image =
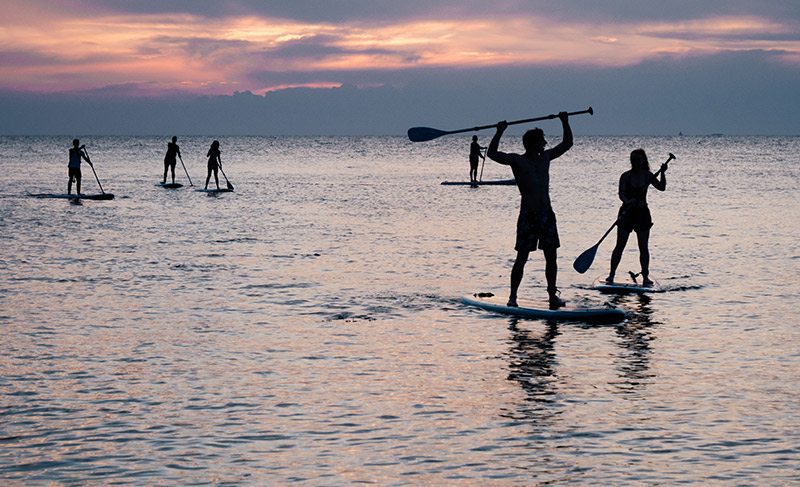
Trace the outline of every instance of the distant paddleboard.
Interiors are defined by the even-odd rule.
[[[184,186],[180,183],[158,183],[154,186],[158,186],[164,188],[172,189],[176,189]]]
[[[515,185],[516,183],[515,179],[507,179],[505,180],[489,180],[472,182],[466,181],[447,181],[441,182],[441,185],[467,185],[471,186],[490,185]]]
[[[218,189],[196,189],[195,191],[199,192],[212,193],[230,192],[234,191],[232,189],[224,188],[220,188]]]
[[[614,308],[565,306],[555,309],[550,309],[546,299],[540,302],[527,300],[518,300],[519,307],[506,306],[506,299],[489,293],[480,293],[465,296],[461,298],[462,303],[489,311],[499,313],[516,316],[565,321],[601,322],[614,323],[621,321],[625,318],[626,314],[622,311]]]
[[[78,199],[106,200],[110,200],[114,198],[114,194],[108,193],[100,193],[98,194],[31,194],[29,195],[33,197],[46,198]]]
[[[617,293],[621,294],[630,293],[654,293],[664,291],[657,281],[653,280],[653,284],[650,286],[644,286],[643,284],[635,282],[621,282],[617,281],[611,282],[606,282],[605,277],[599,277],[592,283],[592,288],[605,293]]]

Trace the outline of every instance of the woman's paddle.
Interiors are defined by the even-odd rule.
[[[190,186],[193,186],[193,184],[183,161],[182,162],[182,158],[179,153],[179,155],[178,156],[180,160],[185,172],[190,183]]]
[[[234,191],[234,187],[233,186],[229,181],[227,177],[222,169],[221,158],[219,160],[219,169],[222,173],[225,178],[227,184],[227,188],[231,191]]]
[[[105,194],[96,172],[94,168],[92,163],[90,161],[90,167],[91,167],[97,181],[97,182],[102,194]],[[90,159],[88,152],[88,151],[85,147],[85,145],[80,147],[86,152],[87,159],[91,160]]]
[[[485,129],[496,128],[497,124],[488,125],[451,131],[444,131],[428,127],[413,127],[408,130],[408,137],[413,142],[422,142],[432,140],[444,135],[460,133],[471,131],[476,131]],[[558,118],[558,114],[551,114],[547,116],[533,118],[508,122],[508,125],[520,124],[543,120]],[[568,113],[569,116],[577,115],[586,113],[593,114],[593,109],[590,107],[586,110]]]
[[[579,273],[583,274],[589,269],[592,264],[599,246],[608,235],[619,222],[628,208],[627,206],[616,220],[595,245],[583,252],[573,263],[573,268]],[[663,172],[665,167],[671,160],[675,159],[675,156],[670,152],[668,159],[647,183],[642,191],[646,190],[650,183],[659,176],[659,174]]]

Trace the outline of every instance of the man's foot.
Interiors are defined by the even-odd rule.
[[[653,281],[646,277],[644,277],[643,280],[643,286],[646,287],[650,287],[654,285]]]
[[[557,309],[566,305],[566,301],[559,298],[560,291],[556,290],[549,294],[549,305],[550,309]]]
[[[518,305],[516,299],[517,298],[514,298],[510,297],[507,303],[507,306],[512,307],[518,307]]]
[[[164,180],[162,180],[160,184],[164,184],[167,182]]]
[[[610,275],[606,277],[605,280],[606,283],[613,284],[615,276],[614,275]]]

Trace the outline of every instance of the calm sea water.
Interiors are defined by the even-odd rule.
[[[575,147],[552,166],[552,197],[561,235],[559,284],[564,298],[579,303],[616,306],[629,314],[617,327],[508,318],[462,306],[459,296],[481,290],[505,294],[512,259],[518,196],[516,187],[451,187],[439,182],[466,179],[469,135],[413,144],[401,137],[220,138],[224,168],[236,192],[217,195],[157,188],[168,137],[83,137],[105,191],[117,194],[112,202],[28,198],[27,193],[64,193],[70,137],[0,138],[3,187],[0,191],[0,394],[0,482],[4,485],[800,485],[800,322],[798,318],[800,137],[577,137]],[[654,295],[613,297],[589,289],[592,280],[606,273],[614,235],[605,240],[589,273],[574,273],[571,261],[600,238],[617,216],[616,184],[633,148],[645,148],[655,169],[673,152],[666,193],[651,191],[649,199],[655,222],[651,237],[652,273],[668,291]],[[184,159],[195,186],[203,184],[209,137],[180,137]],[[521,296],[544,296],[543,259],[535,254],[528,265]],[[630,242],[618,274],[638,270],[638,251]],[[487,162],[483,179],[508,179],[508,169]],[[84,191],[98,190],[90,167],[84,166]],[[519,150],[518,137],[509,136],[502,149]],[[179,164],[178,180],[188,183]]]

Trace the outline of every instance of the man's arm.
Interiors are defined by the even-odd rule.
[[[551,160],[558,158],[573,146],[573,136],[571,128],[568,121],[568,116],[567,112],[560,112],[558,116],[562,123],[563,134],[562,141],[555,147],[549,150]]]
[[[87,163],[89,163],[90,166],[93,166],[92,162],[91,162],[87,153],[83,150],[83,145],[80,149],[80,154]]]
[[[498,150],[500,140],[508,125],[506,121],[502,121],[497,124],[497,130],[488,147],[486,155],[491,159],[501,164],[507,165],[511,165],[512,159],[509,155]]]

